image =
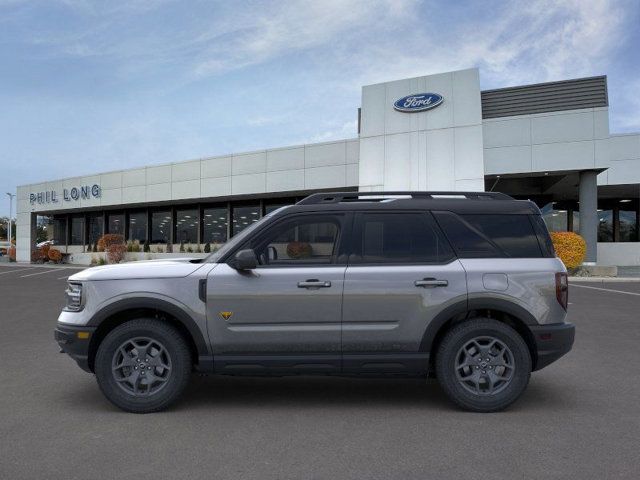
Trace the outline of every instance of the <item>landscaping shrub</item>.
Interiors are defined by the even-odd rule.
[[[150,252],[150,246],[148,242],[145,242],[143,248],[143,252]]]
[[[60,251],[56,249],[48,249],[48,256],[49,260],[55,263],[59,263],[62,259],[62,255]]]
[[[207,242],[204,247],[204,253],[210,253],[211,251],[211,246],[209,242]]]
[[[127,246],[123,243],[119,244],[112,244],[106,247],[106,255],[109,263],[114,264],[119,263],[123,261],[127,252]]]
[[[166,253],[173,253],[173,245],[172,243],[168,243],[166,246]]]
[[[290,242],[287,246],[287,254],[290,258],[294,259],[307,258],[311,256],[312,252],[312,248],[310,244],[305,242],[295,242]]]
[[[47,262],[49,260],[49,256],[48,254],[50,249],[50,245],[48,244],[44,244],[40,249],[41,255],[41,259],[43,262]]]
[[[106,251],[110,245],[125,245],[125,241],[123,236],[118,234],[105,234],[97,241],[98,251],[101,252]]]
[[[551,237],[556,254],[561,260],[568,270],[573,270],[580,266],[584,260],[586,253],[586,242],[581,236],[573,232],[550,232]]]

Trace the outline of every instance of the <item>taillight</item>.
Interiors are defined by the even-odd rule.
[[[563,272],[555,272],[555,278],[556,294],[557,300],[564,309],[567,310],[568,300],[568,278],[567,273]]]

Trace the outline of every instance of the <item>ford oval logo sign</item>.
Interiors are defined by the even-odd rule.
[[[428,110],[436,107],[443,102],[443,98],[441,95],[434,93],[420,93],[418,94],[412,94],[401,98],[394,103],[394,109],[403,112],[418,112]]]

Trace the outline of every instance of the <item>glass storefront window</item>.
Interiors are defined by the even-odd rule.
[[[554,201],[545,205],[541,209],[542,215],[545,222],[549,231],[567,231],[568,227],[567,218],[567,210],[563,209],[555,209]]]
[[[167,211],[162,211],[152,212],[151,217],[151,243],[168,243],[170,238],[170,233],[172,225],[171,218],[171,213],[168,209]]]
[[[71,216],[70,241],[70,245],[84,245],[84,229],[85,221],[84,216]]]
[[[606,210],[598,209],[598,218],[599,222],[598,229],[598,242],[613,242],[613,210]]]
[[[103,214],[88,214],[88,244],[95,245],[103,234]]]
[[[56,245],[66,245],[67,241],[67,221],[66,217],[55,217],[53,227],[54,231],[53,236],[55,246]]]
[[[227,240],[228,216],[228,212],[226,207],[221,207],[219,208],[205,208],[203,211],[203,242],[215,244],[218,243],[225,243]]]
[[[54,239],[54,221],[53,217],[49,216],[37,216],[36,219],[36,243],[42,243],[40,242],[50,241]]]
[[[125,235],[125,217],[124,213],[119,213],[117,214],[108,214],[108,233],[113,234]]]
[[[638,233],[637,212],[637,207],[631,203],[624,200],[620,202],[619,211],[619,242],[635,242],[639,241]]]
[[[182,209],[176,210],[176,238],[174,243],[195,244],[199,243],[198,240],[198,210],[194,208],[192,209]]]
[[[232,235],[236,235],[253,223],[257,222],[260,218],[260,207],[257,203],[256,205],[233,207],[232,224]]]
[[[267,215],[272,212],[284,206],[291,205],[295,204],[295,199],[291,199],[290,201],[281,201],[270,203],[265,203],[265,215]]]
[[[133,212],[129,214],[129,231],[128,240],[133,241],[137,241],[141,244],[146,242],[147,238],[147,214],[144,210],[139,212]]]

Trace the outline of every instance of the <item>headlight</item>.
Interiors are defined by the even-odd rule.
[[[74,312],[81,311],[83,307],[82,296],[82,284],[76,283],[69,283],[67,288],[65,291],[66,299],[66,303],[65,310]]]

